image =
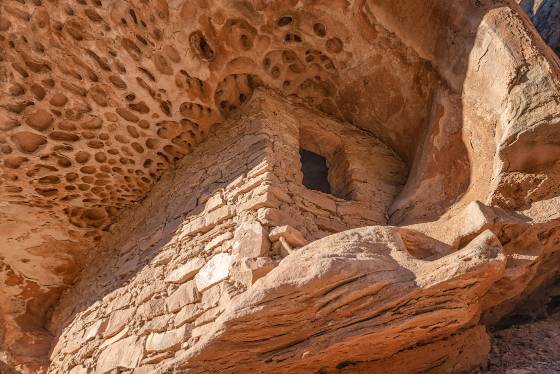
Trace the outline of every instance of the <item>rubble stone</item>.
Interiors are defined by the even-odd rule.
[[[301,247],[307,244],[308,242],[300,231],[289,225],[284,225],[286,226],[276,227],[272,229],[269,235],[271,241],[277,241],[282,236],[291,246],[296,247]]]

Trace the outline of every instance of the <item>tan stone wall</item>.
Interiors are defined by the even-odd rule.
[[[387,220],[386,212],[394,198],[406,181],[406,166],[389,148],[372,136],[347,124],[342,124],[327,117],[296,106],[283,109],[281,103],[270,102],[265,109],[267,113],[272,113],[274,157],[272,161],[272,167],[279,180],[272,186],[274,191],[281,191],[277,194],[280,201],[279,209],[265,212],[272,226],[291,225],[301,231],[308,240],[315,240],[330,234],[357,227],[386,224]],[[299,153],[300,147],[326,156],[329,169],[346,178],[348,194],[344,199],[309,189],[302,185],[303,178]],[[341,173],[337,168],[347,169]],[[331,186],[335,185],[331,179]]]
[[[389,149],[370,136],[258,92],[243,115],[213,129],[215,134],[182,160],[174,173],[165,175],[149,195],[139,206],[124,213],[111,230],[112,235],[100,245],[103,252],[95,262],[82,273],[73,289],[63,296],[51,322],[51,330],[60,336],[52,352],[50,373],[66,373],[107,372],[117,367],[129,369],[139,367],[148,372],[195,344],[234,298],[271,269],[291,250],[309,241],[349,228],[386,222],[385,211],[404,179],[404,166]],[[315,145],[333,147],[345,153],[352,200],[345,200],[303,188],[299,153],[300,133],[315,133]]]

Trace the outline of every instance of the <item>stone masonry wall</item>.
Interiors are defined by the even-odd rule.
[[[213,129],[214,134],[181,161],[175,171],[164,176],[144,201],[121,216],[101,245],[101,252],[95,261],[81,274],[74,287],[64,295],[52,318],[50,329],[58,337],[52,351],[50,373],[106,373],[118,368],[121,372],[148,373],[196,344],[232,300],[278,264],[288,252],[318,238],[354,227],[386,223],[385,211],[404,181],[406,169],[388,148],[367,134],[305,110],[260,91],[255,93],[244,113]],[[308,149],[319,152],[338,163],[328,165],[346,179],[346,200],[307,189],[303,186],[299,154],[300,143]]]
[[[347,124],[342,124],[328,117],[296,105],[285,108],[281,101],[270,101],[263,105],[266,113],[271,113],[274,135],[272,169],[278,178],[272,186],[273,190],[281,201],[278,209],[270,209],[264,213],[271,226],[291,225],[303,233],[308,240],[312,241],[334,233],[361,226],[388,224],[387,211],[394,198],[406,181],[407,171],[405,164],[385,145],[367,133]],[[329,177],[331,186],[335,189],[342,183],[344,198],[308,189],[304,186],[299,151],[300,147],[325,156],[334,178]]]

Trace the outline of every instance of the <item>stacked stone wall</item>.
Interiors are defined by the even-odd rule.
[[[212,136],[183,159],[174,172],[165,175],[141,204],[123,214],[101,245],[99,257],[80,276],[74,288],[64,295],[53,315],[50,328],[58,337],[52,351],[50,373],[106,373],[118,368],[122,372],[149,373],[196,344],[212,327],[212,323],[229,305],[230,301],[275,267],[290,251],[331,233],[365,225],[386,223],[385,210],[404,180],[404,166],[388,148],[371,136],[262,93],[258,92],[244,112],[212,130]],[[331,138],[314,144],[335,145],[338,152],[344,151],[349,187],[347,200],[304,188],[299,157],[301,134],[306,131]]]
[[[387,211],[391,203],[406,181],[407,170],[405,165],[390,148],[371,135],[350,125],[338,122],[328,117],[297,106],[282,108],[282,102],[267,102],[266,112],[271,113],[272,119],[274,159],[270,160],[277,179],[273,185],[274,191],[282,191],[277,195],[280,201],[279,208],[268,211],[271,226],[291,225],[303,233],[308,240],[313,241],[331,234],[358,227],[387,224]],[[308,189],[304,186],[299,153],[300,148],[319,153],[327,158],[327,163],[333,175],[329,182],[336,189],[337,184],[344,185],[344,198]]]

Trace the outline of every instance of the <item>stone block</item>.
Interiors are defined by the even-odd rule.
[[[229,231],[217,236],[205,245],[204,250],[206,252],[210,251],[217,247],[226,241],[232,238],[233,238],[233,234]]]
[[[173,252],[168,250],[165,250],[160,253],[151,261],[151,265],[156,266],[165,265],[170,262],[173,258],[174,254]]]
[[[273,170],[273,166],[270,162],[269,160],[263,160],[258,164],[251,169],[247,174],[248,179],[249,178],[253,178],[258,176],[266,172],[272,172]]]
[[[173,322],[175,327],[178,327],[186,323],[192,322],[205,311],[201,304],[196,304],[190,304],[185,306],[176,314]]]
[[[223,312],[223,308],[219,307],[215,307],[207,310],[203,313],[194,321],[194,325],[198,327],[199,326],[215,321],[218,316]]]
[[[109,372],[114,369],[121,368],[132,369],[138,366],[143,356],[144,352],[143,341],[135,336],[131,336],[121,340],[110,345],[103,350],[99,356],[95,373],[104,374]]]
[[[193,278],[199,269],[203,267],[205,263],[205,259],[198,257],[189,260],[183,265],[173,271],[165,278],[165,282],[170,283],[183,283]]]
[[[108,324],[105,330],[104,335],[105,338],[114,336],[122,330],[129,322],[132,318],[134,314],[135,308],[129,308],[127,309],[119,310],[115,311],[110,315],[109,319]]]
[[[171,330],[160,333],[153,333],[149,335],[146,341],[146,352],[159,352],[171,350],[175,349],[179,347],[183,341],[187,340],[190,336],[191,329],[186,325],[175,329]]]
[[[284,225],[289,223],[293,226],[297,226],[299,227],[305,225],[304,218],[298,214],[294,214],[294,209],[286,209],[285,210],[283,206],[282,209],[264,208],[258,210],[258,214],[257,219],[262,223],[269,226],[279,226]]]
[[[167,302],[167,307],[169,311],[173,313],[178,311],[184,306],[188,304],[195,303],[199,301],[201,296],[197,289],[197,287],[194,280],[192,280],[182,285],[174,292],[168,297]]]
[[[300,231],[289,225],[284,226],[276,227],[270,231],[269,237],[272,242],[277,241],[282,236],[290,246],[295,247],[300,247],[305,246],[308,242]]]
[[[263,185],[263,183],[271,178],[271,173],[266,173],[255,177],[243,179],[243,183],[238,186],[234,189],[229,190],[227,193],[227,197],[230,199],[236,199],[239,195],[248,193],[251,191],[261,189],[269,189],[268,185]]]
[[[237,227],[234,235],[234,239],[232,247],[233,256],[239,258],[248,257],[259,257],[264,256],[267,254],[270,247],[270,243],[268,238],[267,231],[259,222],[253,221],[255,222],[246,222]]]
[[[143,323],[139,333],[139,335],[143,335],[155,332],[161,332],[167,330],[169,323],[173,317],[172,313],[159,316],[155,317],[151,320]]]
[[[326,210],[334,214],[336,213],[336,204],[334,198],[326,194],[320,192],[314,191],[304,188],[298,188],[298,195],[306,201],[310,202],[319,208]]]
[[[94,324],[87,328],[82,339],[85,343],[86,342],[93,339],[97,336],[103,334],[104,330],[107,325],[107,321],[105,320],[97,320]]]
[[[199,233],[208,231],[226,219],[231,218],[235,213],[235,209],[232,207],[227,205],[208,213],[193,220],[186,224],[182,227],[181,234],[190,236]]]
[[[143,303],[147,300],[151,298],[159,291],[160,291],[161,285],[160,281],[149,284],[144,284],[139,292],[138,296],[136,298],[136,303],[139,304]]]
[[[240,212],[254,210],[265,207],[274,208],[279,207],[280,203],[274,194],[269,191],[266,191],[261,194],[255,193],[258,191],[253,191],[249,197],[241,204],[238,209]]]
[[[275,185],[269,187],[269,191],[281,201],[289,204],[293,203],[291,196],[287,193],[285,188]]]
[[[117,294],[115,298],[110,302],[107,308],[108,311],[111,312],[117,310],[122,309],[132,304],[132,295],[127,293],[123,293],[125,294]]]
[[[201,301],[201,305],[204,310],[212,308],[218,305],[222,292],[222,287],[223,283],[218,283],[204,291]]]
[[[199,291],[202,291],[219,282],[228,277],[232,260],[232,256],[227,253],[220,253],[211,258],[195,277],[196,286]]]
[[[136,317],[144,321],[150,320],[157,316],[164,315],[166,311],[165,306],[165,301],[161,298],[155,298],[145,302],[139,306],[136,312]]]
[[[217,193],[209,197],[205,203],[205,206],[204,211],[207,213],[212,211],[225,205],[225,203],[220,192]]]
[[[361,203],[351,202],[343,202],[338,204],[337,208],[338,216],[344,219],[348,216],[358,217],[364,220],[367,220],[375,222],[379,224],[386,224],[386,219],[383,211],[378,208],[365,206]]]
[[[70,337],[67,343],[64,347],[62,351],[67,354],[74,354],[81,349],[83,344],[82,338],[80,335]]]
[[[233,263],[230,278],[248,287],[253,284],[259,279],[269,273],[277,265],[274,261],[268,257],[262,257],[258,258],[245,258],[237,260]]]
[[[109,346],[128,336],[128,332],[129,330],[128,326],[127,326],[116,335],[110,338],[105,340],[100,346],[99,348],[101,349],[105,347]]]
[[[204,335],[211,333],[214,327],[213,324],[204,324],[193,328],[192,333],[191,333],[193,338],[198,338]]]

